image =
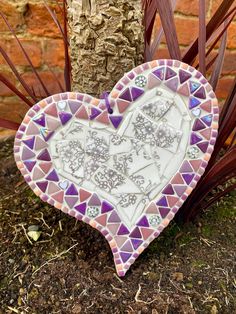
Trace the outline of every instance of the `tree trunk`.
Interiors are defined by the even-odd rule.
[[[104,91],[110,91],[118,80],[128,71],[143,61],[143,52],[144,48],[143,39],[141,0],[68,0],[68,13],[70,34],[72,73],[72,87],[73,91],[81,92],[90,94],[94,96],[99,96]]]

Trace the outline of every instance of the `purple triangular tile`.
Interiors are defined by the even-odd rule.
[[[132,97],[133,101],[134,101],[141,96],[144,92],[144,90],[134,87],[132,87],[131,92]]]
[[[103,201],[102,204],[101,209],[101,213],[106,213],[114,209],[114,207],[112,205],[105,201]]]
[[[82,103],[77,101],[69,100],[68,102],[70,110],[71,110],[72,114],[76,113],[79,108],[81,107]]]
[[[128,228],[123,224],[122,223],[119,229],[117,234],[120,235],[122,235],[129,234],[130,230],[129,232]]]
[[[70,208],[73,208],[74,206],[77,202],[78,201],[78,197],[75,197],[67,196],[66,195],[65,200],[67,204]]]
[[[62,125],[64,125],[72,118],[72,114],[65,112],[59,112],[59,115]]]
[[[82,214],[84,215],[86,211],[86,208],[87,206],[85,202],[83,203],[82,203],[74,207],[74,208]]]
[[[191,136],[190,145],[193,145],[201,141],[202,139],[202,137],[201,137],[197,134],[193,132],[192,131]]]
[[[160,206],[168,207],[168,204],[165,196],[163,196],[156,204]]]
[[[193,130],[194,131],[198,131],[203,129],[207,127],[200,121],[202,120],[196,119],[194,123],[192,131]]]
[[[58,182],[59,180],[59,178],[55,169],[53,169],[48,175],[46,178],[47,180],[52,181]]]
[[[127,241],[121,248],[120,250],[123,251],[128,252],[132,252],[133,250],[133,248],[130,241]]]
[[[181,167],[179,172],[182,173],[186,173],[193,172],[193,170],[191,166],[188,161],[185,161]]]
[[[40,131],[41,135],[42,135],[45,141],[48,141],[54,133],[54,131],[50,132],[47,128],[41,128]]]
[[[94,107],[91,108],[91,112],[90,119],[92,120],[96,118],[102,111]]]
[[[174,191],[171,184],[170,184],[166,186],[162,192],[163,194],[172,195],[174,194]]]
[[[68,189],[67,190],[65,194],[68,195],[78,195],[78,192],[74,184],[72,183]]]
[[[23,140],[23,143],[29,147],[31,149],[33,149],[35,140],[35,137],[32,137],[32,138],[25,140]]]
[[[193,95],[196,97],[202,99],[206,99],[205,87],[204,89],[203,85],[201,88],[197,90],[197,92]]]
[[[39,125],[43,127],[45,127],[45,114],[44,113],[40,114],[40,115],[33,118],[33,121]]]
[[[160,214],[163,219],[167,216],[170,211],[170,208],[164,208],[160,207],[159,210]]]
[[[188,173],[186,174],[182,174],[182,176],[185,182],[189,185],[191,182],[195,174],[192,174]]]
[[[132,102],[132,99],[131,94],[129,88],[127,88],[119,97],[119,98]]]
[[[118,128],[123,118],[122,116],[116,116],[110,115],[109,118],[111,122],[116,129]]]
[[[121,222],[121,221],[118,215],[115,211],[113,211],[110,216],[108,220],[108,222],[113,223],[117,223]]]
[[[133,238],[142,238],[142,236],[139,228],[137,227],[131,232],[130,237]]]
[[[165,80],[167,80],[177,75],[177,73],[173,70],[171,68],[167,67],[166,69]]]
[[[29,171],[31,172],[34,167],[36,163],[36,161],[25,161],[24,164],[28,170]]]
[[[209,143],[210,142],[200,142],[202,143],[198,143],[197,145],[201,150],[204,154],[207,150]]]
[[[201,102],[197,99],[193,97],[190,97],[189,102],[189,109],[192,109],[200,104]]]
[[[123,252],[120,252],[120,254],[121,258],[124,263],[132,256],[132,254]]]
[[[212,120],[212,114],[208,114],[210,115],[207,115],[201,118],[201,119],[207,126],[211,126]]]
[[[189,73],[181,69],[179,71],[179,76],[180,82],[181,84],[188,80],[192,75]]]
[[[36,182],[36,184],[39,188],[41,191],[45,193],[46,190],[48,185],[48,181],[43,181],[41,182]]]
[[[41,152],[40,153],[37,157],[38,160],[49,161],[51,161],[51,158],[49,153],[47,149],[46,149]]]
[[[35,157],[34,151],[33,153],[29,148],[25,147],[23,147],[23,149],[21,159],[24,160],[22,161],[30,159],[34,157]]]
[[[191,81],[189,81],[190,92],[193,93],[201,86],[201,84],[197,82]]]
[[[95,192],[91,197],[88,203],[89,206],[100,206],[101,204],[101,202],[99,198]]]
[[[147,217],[145,216],[143,216],[139,221],[137,224],[137,226],[148,227],[149,227],[149,223]]]
[[[143,241],[141,240],[135,239],[131,239],[132,244],[135,250],[141,245]]]
[[[178,83],[178,78],[176,77],[174,78],[169,80],[165,82],[165,85],[173,91],[176,92],[178,88],[179,82]]]
[[[164,72],[165,68],[164,67],[160,67],[162,68],[159,68],[152,72],[153,74],[161,80],[164,80]]]
[[[183,195],[186,190],[187,187],[183,185],[174,185],[174,189],[177,195],[180,197]]]

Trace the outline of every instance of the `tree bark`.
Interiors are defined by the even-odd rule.
[[[70,34],[72,73],[72,87],[73,91],[81,92],[90,94],[94,96],[99,96],[104,91],[110,91],[118,80],[122,77],[124,73],[130,70],[137,65],[143,62],[143,51],[144,49],[142,19],[141,0],[68,0],[68,15]]]

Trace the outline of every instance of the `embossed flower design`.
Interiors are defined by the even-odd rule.
[[[136,77],[135,81],[135,85],[139,87],[145,87],[146,83],[147,85],[147,80],[145,76],[144,75],[140,75]]]

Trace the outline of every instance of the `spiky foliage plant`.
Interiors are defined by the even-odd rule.
[[[167,46],[170,57],[184,62],[197,68],[208,78],[215,91],[221,75],[227,41],[227,32],[228,28],[236,14],[236,7],[233,6],[234,0],[223,0],[221,4],[207,24],[206,21],[205,0],[199,0],[199,34],[190,46],[181,54],[174,17],[174,11],[177,0],[142,0],[144,15],[144,37],[145,43],[144,60],[149,61],[153,60],[158,51],[163,36],[165,36]],[[199,212],[213,204],[236,187],[235,177],[236,173],[236,78],[227,98],[221,106],[219,125],[219,134],[216,142],[214,151],[204,174],[191,194],[178,213],[177,218],[178,222],[187,222],[194,219]],[[27,94],[26,96],[10,82],[8,78],[0,73],[0,81],[3,83],[11,90],[25,103],[30,107],[40,99],[22,77],[8,55],[0,45],[0,52],[14,74],[23,87]],[[66,91],[70,91],[71,87],[71,68],[69,54],[69,44],[67,34],[67,23],[66,0],[58,4],[63,17],[63,22],[61,23],[56,15],[45,2],[45,5],[52,18],[57,26],[63,38],[65,54],[65,61],[64,74]],[[37,72],[23,46],[3,14],[0,13],[7,26],[18,43],[30,66],[45,94],[49,95],[46,85]],[[0,127],[8,128],[15,130],[19,127],[18,123],[0,118]],[[64,92],[64,88],[53,74],[59,88],[58,92]],[[159,17],[160,27],[156,32],[156,21]],[[214,52],[218,46],[218,51],[216,56]]]

